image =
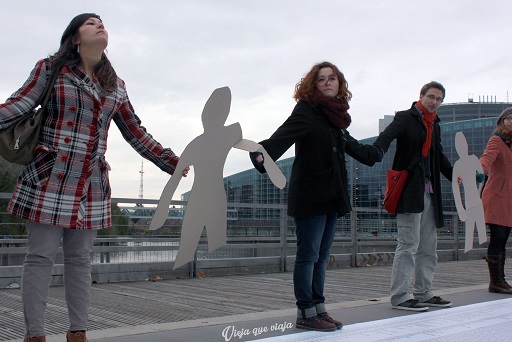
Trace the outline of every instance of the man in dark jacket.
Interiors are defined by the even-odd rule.
[[[432,294],[432,282],[437,262],[437,241],[436,228],[443,227],[443,215],[441,199],[441,173],[451,181],[452,175],[452,165],[443,153],[439,122],[437,111],[445,96],[445,88],[439,82],[431,82],[422,86],[418,102],[414,102],[409,110],[398,112],[389,126],[379,136],[374,144],[386,153],[393,140],[397,139],[396,152],[393,163],[393,170],[408,170],[408,178],[397,206],[397,217],[398,241],[393,264],[391,284],[391,304],[393,308],[414,311],[426,311],[430,307],[448,307],[452,303]],[[414,277],[413,294],[409,289]]]

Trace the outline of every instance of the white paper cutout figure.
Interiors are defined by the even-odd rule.
[[[242,138],[242,131],[239,123],[235,123],[228,126],[224,125],[230,111],[231,99],[231,93],[229,87],[224,87],[215,90],[205,104],[202,114],[204,133],[192,140],[183,151],[174,173],[163,190],[159,203],[150,225],[150,230],[155,230],[162,226],[167,218],[170,202],[182,177],[182,171],[188,166],[194,165],[194,180],[182,224],[180,245],[173,270],[193,260],[194,254],[204,227],[206,227],[208,242],[208,248],[210,252],[226,244],[227,220],[227,202],[223,179],[223,170],[227,155],[233,147],[250,152],[260,151],[264,156],[264,166],[271,181],[280,189],[284,188],[286,179],[275,163],[260,144]]]
[[[474,155],[468,155],[468,146],[466,138],[462,132],[457,132],[455,136],[455,147],[460,159],[456,161],[453,168],[452,183],[452,187],[455,203],[460,220],[465,223],[465,253],[473,248],[474,230],[476,223],[479,241],[480,245],[487,241],[486,227],[484,217],[484,211],[480,195],[482,187],[482,183],[476,184],[476,172],[483,175],[483,170],[479,159]],[[458,177],[462,178],[464,189],[464,199],[465,209],[462,201],[459,182],[455,181]]]

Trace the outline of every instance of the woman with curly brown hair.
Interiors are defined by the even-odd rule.
[[[342,327],[342,323],[334,319],[326,312],[324,290],[326,267],[335,233],[337,218],[351,211],[345,163],[345,153],[365,164],[371,166],[377,161],[381,161],[383,153],[380,149],[371,145],[362,145],[346,131],[351,122],[348,102],[352,96],[344,76],[333,63],[323,62],[315,65],[296,86],[294,97],[297,103],[292,113],[270,138],[260,142],[274,161],[278,159],[295,143],[295,157],[290,178],[288,196],[288,215],[294,217],[297,240],[297,249],[293,276],[294,290],[298,310],[296,328],[323,331],[333,331]],[[265,172],[262,155],[258,153],[251,153],[252,162],[260,172]]]

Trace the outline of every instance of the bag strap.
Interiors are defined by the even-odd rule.
[[[50,78],[46,84],[40,98],[39,97],[38,105],[41,105],[41,108],[44,108],[48,102],[49,99],[56,81],[59,74],[56,70],[52,70],[50,76]],[[43,99],[43,101],[40,100]]]
[[[51,72],[49,80],[45,86],[45,87],[35,107],[36,107],[41,104],[41,108],[45,108],[48,102],[57,78],[59,72],[55,69],[51,71]]]

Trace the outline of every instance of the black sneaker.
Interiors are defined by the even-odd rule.
[[[410,299],[395,306],[392,306],[393,309],[395,309],[413,311],[419,312],[428,310],[428,306],[424,305],[424,306],[419,305],[419,301],[414,299]]]
[[[316,315],[309,318],[297,318],[296,324],[296,328],[309,330],[322,331],[333,331],[337,330],[337,326],[322,319],[320,316]]]
[[[337,329],[341,329],[343,326],[342,322],[335,320],[326,312],[322,312],[324,313],[319,313],[318,316],[323,320],[327,322],[335,325]]]
[[[449,301],[445,300],[438,296],[435,296],[430,299],[426,301],[418,303],[418,306],[430,307],[439,307],[444,308],[449,307],[453,304]]]

